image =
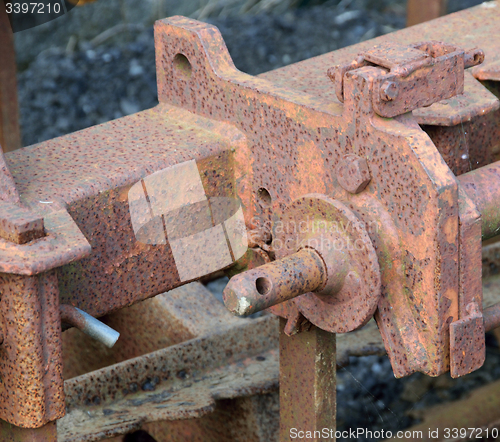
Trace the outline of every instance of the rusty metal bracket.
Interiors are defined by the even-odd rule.
[[[376,113],[384,117],[393,117],[463,93],[464,89],[464,69],[480,64],[484,59],[484,52],[479,49],[474,49],[467,51],[455,46],[435,41],[429,41],[406,46],[389,43],[378,45],[372,49],[361,53],[352,63],[336,66],[329,69],[327,74],[334,83],[337,97],[339,101],[344,102],[344,77],[347,72],[366,66],[374,66],[386,69],[386,74],[376,78],[373,87],[373,106]]]
[[[236,311],[249,313],[283,300],[271,309],[286,320],[281,337],[286,354],[282,373],[292,373],[296,350],[312,357],[296,373],[316,392],[328,387],[329,395],[319,408],[305,406],[307,421],[322,425],[334,410],[334,332],[350,331],[366,323],[373,314],[397,377],[418,371],[435,376],[448,370],[459,376],[482,364],[483,322],[490,321],[494,311],[485,319],[481,311],[480,256],[481,234],[497,232],[497,210],[483,210],[498,200],[495,193],[478,192],[488,200],[482,205],[476,191],[486,170],[457,179],[457,171],[470,170],[455,162],[454,142],[437,144],[418,125],[444,121],[452,126],[482,112],[490,114],[477,125],[495,122],[498,101],[489,93],[478,96],[475,91],[482,87],[469,75],[464,83],[464,70],[482,61],[483,52],[432,41],[415,45],[415,30],[408,30],[402,45],[346,48],[340,60],[330,55],[257,78],[239,72],[233,65],[219,32],[212,26],[179,16],[157,22],[155,28],[159,105],[153,109],[10,153],[1,165],[0,188],[5,216],[0,244],[0,308],[4,337],[1,352],[0,418],[23,427],[40,427],[65,413],[62,377],[60,303],[73,306],[98,318],[190,282],[199,275],[182,275],[175,261],[174,240],[181,239],[186,222],[168,236],[167,228],[181,212],[153,214],[154,210],[170,201],[157,196],[201,195],[198,206],[182,212],[185,220],[206,210],[215,198],[238,201],[243,226],[251,228],[247,252],[229,271],[243,271],[228,288],[243,280],[257,302]],[[107,367],[66,384],[67,401],[72,417],[93,402],[100,435],[120,434],[147,421],[199,415],[213,408],[214,400],[245,392],[226,383],[219,397],[209,388],[216,372],[231,376],[244,365],[252,371],[260,359],[244,362],[248,344],[220,333],[184,346],[167,348],[117,367]],[[176,195],[153,186],[171,167],[178,171],[188,162],[197,179],[196,186],[182,186]],[[179,404],[171,394],[182,383],[182,398],[191,398],[191,386],[183,385],[186,360],[193,366],[192,376],[203,388],[193,407]],[[111,404],[126,415],[131,399],[139,401],[129,423],[117,420],[104,406]],[[359,243],[365,250],[332,250],[322,239]],[[83,440],[93,419],[86,419],[81,428],[67,426],[64,434],[70,439],[74,429]],[[204,244],[193,240],[193,250],[181,250],[183,261],[191,263]],[[209,374],[198,356],[212,348],[215,361]],[[275,353],[259,344],[266,355],[254,353],[276,367]],[[137,371],[143,373],[144,392],[136,392]],[[271,320],[267,317],[254,322],[271,332]],[[480,165],[494,158],[490,143]],[[171,366],[180,376],[161,379]],[[436,107],[416,111],[418,119],[408,111],[436,103]],[[281,270],[277,278],[263,276],[270,269]],[[460,44],[444,32],[434,37]],[[335,81],[335,88],[325,74],[334,63],[339,66],[328,73]],[[292,408],[283,411],[285,420],[294,414]],[[313,357],[327,351],[325,361]],[[212,226],[213,218],[205,216],[206,226]],[[186,347],[193,359],[183,358]],[[344,63],[361,53],[354,63]],[[233,265],[228,260],[219,270]],[[216,364],[225,356],[224,366]]]
[[[469,315],[461,319],[450,324],[450,373],[452,377],[456,378],[467,374],[483,365],[485,358],[485,330],[482,312],[476,303],[470,303],[468,306]]]

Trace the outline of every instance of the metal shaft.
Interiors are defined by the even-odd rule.
[[[500,326],[500,302],[484,309],[483,312],[485,332],[490,331]]]
[[[110,348],[115,344],[119,337],[120,333],[83,311],[77,308],[67,304],[62,304],[60,308],[61,321],[73,326],[74,326],[86,334],[102,343]]]
[[[3,6],[0,10],[0,113],[0,145],[4,152],[9,152],[21,147],[21,140],[19,122],[19,109],[17,95],[16,64],[13,33],[6,10]]]
[[[326,284],[327,278],[327,272],[322,259],[316,251],[306,248],[284,258],[234,276],[229,282],[223,294],[225,305],[232,313],[241,316],[246,316],[306,293],[318,290]]]
[[[482,238],[487,239],[500,234],[500,161],[488,165],[459,176],[458,180],[474,203],[481,214],[482,220]]]

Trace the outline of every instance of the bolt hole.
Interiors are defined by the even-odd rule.
[[[190,78],[192,73],[192,68],[191,64],[186,56],[180,53],[179,53],[174,57],[173,64],[175,69],[178,73],[187,78]]]
[[[271,291],[272,285],[271,281],[267,278],[263,277],[258,277],[255,282],[256,288],[259,294],[264,295],[266,295]]]
[[[257,194],[258,200],[260,203],[262,207],[266,208],[271,206],[272,204],[272,199],[270,194],[268,190],[262,187],[263,188],[259,188]]]

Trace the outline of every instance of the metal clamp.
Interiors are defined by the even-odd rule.
[[[384,117],[393,117],[463,93],[464,87],[464,69],[481,64],[484,59],[484,52],[476,48],[466,51],[456,46],[436,41],[430,41],[405,46],[392,43],[374,46],[374,48],[359,55],[357,59],[350,63],[333,67],[328,70],[327,75],[335,84],[336,95],[340,102],[344,102],[344,77],[350,71],[366,66],[373,66],[388,70],[386,74],[374,78],[373,97],[373,107],[376,113]]]

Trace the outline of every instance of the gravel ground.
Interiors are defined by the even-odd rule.
[[[95,46],[81,41],[73,51],[63,47],[55,47],[40,54],[18,76],[23,144],[29,145],[152,107],[157,103],[153,35],[152,27],[130,35],[120,44]],[[292,10],[280,15],[263,14],[259,15],[208,19],[220,29],[236,65],[240,70],[254,75],[386,33],[403,27],[405,20],[404,2],[396,1],[343,0],[312,7]],[[394,379],[388,359],[384,357],[353,358],[350,365],[338,372],[338,430],[360,427],[396,431],[418,422],[420,410],[429,406],[463,397],[471,389],[500,378],[500,354],[496,342],[490,338],[485,367],[464,378],[453,380],[447,374],[435,379],[418,374],[399,380]],[[474,3],[464,1],[453,2],[450,9],[455,10]],[[209,286],[220,295],[223,280]]]
[[[390,431],[394,433],[419,423],[426,408],[467,397],[469,391],[500,378],[500,352],[497,344],[493,337],[487,335],[486,362],[482,368],[462,378],[452,379],[447,373],[437,378],[433,378],[417,373],[402,379],[395,379],[387,357],[370,356],[362,358],[351,358],[351,364],[338,372],[337,400],[337,426],[340,431],[358,428],[365,428],[374,432],[378,430]],[[377,439],[362,438],[358,440],[372,441]]]

